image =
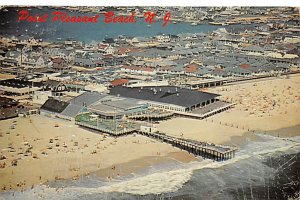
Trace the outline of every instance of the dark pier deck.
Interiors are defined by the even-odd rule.
[[[178,138],[160,133],[156,133],[142,132],[141,131],[138,133],[158,140],[164,142],[171,144],[171,145],[187,151],[190,153],[206,158],[212,159],[218,161],[222,161],[230,159],[234,157],[237,149],[238,148],[225,146],[210,144],[208,143],[191,140],[186,139]]]

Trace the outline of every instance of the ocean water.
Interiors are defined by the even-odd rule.
[[[47,186],[43,185],[23,192],[11,192],[1,193],[0,199],[37,199],[41,198],[46,199],[196,199],[215,199],[220,200],[243,199],[275,199],[282,200],[299,198],[300,184],[300,137],[296,137],[284,139],[265,135],[259,135],[263,138],[263,142],[258,142],[248,141],[244,147],[238,151],[235,158],[222,162],[217,162],[207,159],[202,161],[185,164],[173,162],[167,165],[162,165],[154,166],[147,170],[139,172],[130,176],[109,182],[100,179],[95,176],[86,177],[77,182],[61,182],[51,183]]]
[[[0,12],[0,35],[18,36],[19,35],[27,35],[42,39],[46,41],[56,40],[58,38],[63,40],[68,39],[72,39],[86,42],[97,41],[101,41],[107,37],[116,37],[123,34],[134,37],[138,36],[149,37],[162,33],[168,34],[191,33],[197,33],[202,32],[206,33],[217,29],[223,26],[210,25],[206,23],[193,26],[189,23],[182,22],[175,24],[169,23],[164,27],[162,27],[162,21],[152,24],[150,28],[143,18],[136,18],[137,22],[133,24],[107,24],[103,22],[104,17],[100,13],[99,23],[71,23],[51,22],[51,17],[44,23],[33,23],[24,21],[18,22],[18,11],[21,8],[8,8],[8,12],[4,12],[2,8]],[[29,13],[33,15],[37,14],[41,15],[47,13],[53,13],[54,9],[46,7],[39,9],[32,7]],[[55,10],[58,10],[69,13],[69,15],[87,15],[86,13],[72,12],[72,13],[59,8]],[[231,25],[225,27],[240,27],[241,25]],[[255,24],[250,25],[242,25],[244,26],[255,26]]]

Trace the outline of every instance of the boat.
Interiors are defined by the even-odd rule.
[[[191,23],[192,27],[193,26],[199,25],[195,22]]]
[[[222,22],[221,25],[223,26],[225,26],[230,25],[226,22]]]
[[[222,25],[222,23],[218,22],[209,22],[209,24],[214,25]]]
[[[149,28],[152,26],[149,24],[146,26]]]

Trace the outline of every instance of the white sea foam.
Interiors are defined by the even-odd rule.
[[[232,164],[237,162],[251,157],[280,151],[283,152],[293,147],[299,147],[300,143],[297,141],[300,141],[300,137],[296,137],[288,140],[280,138],[269,136],[261,135],[261,137],[264,137],[268,140],[265,142],[250,142],[241,153],[237,153],[236,157],[232,159],[222,162],[215,162],[211,160],[205,160],[200,162],[184,165],[185,169],[179,169],[171,171],[165,172],[160,172],[145,176],[136,178],[119,183],[114,183],[110,185],[98,188],[90,189],[86,189],[90,192],[92,191],[97,193],[100,192],[123,192],[142,195],[149,194],[158,194],[177,191],[185,183],[189,180],[194,170],[200,170],[206,168],[217,168],[221,167],[225,165]],[[82,192],[86,192],[84,188]]]

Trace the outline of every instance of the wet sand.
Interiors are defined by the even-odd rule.
[[[165,156],[149,156],[130,161],[130,162],[120,164],[116,165],[112,168],[111,167],[109,168],[101,169],[95,172],[96,175],[101,178],[108,180],[122,177],[123,176],[127,176],[131,174],[135,174],[137,172],[141,170],[145,170],[150,167],[157,165],[167,164],[171,162],[179,162],[186,163],[194,161],[199,161],[200,158],[196,158],[191,154],[187,155],[185,151],[181,151],[177,152],[171,152],[169,153]]]

